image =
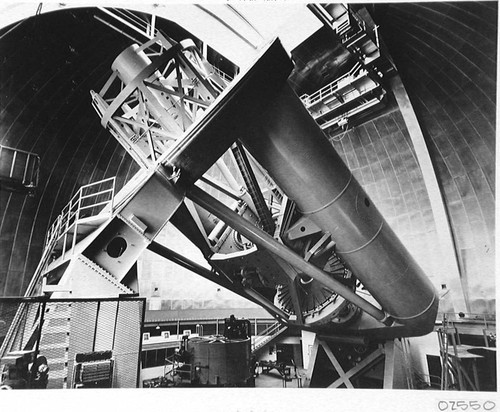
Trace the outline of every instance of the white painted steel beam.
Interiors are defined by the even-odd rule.
[[[423,133],[408,95],[400,77],[398,75],[391,78],[391,87],[409,133],[422,174],[424,182],[429,198],[436,228],[441,254],[440,266],[442,270],[440,274],[441,279],[446,279],[446,283],[450,291],[455,312],[468,312],[464,293],[461,281],[461,275],[449,220],[446,208],[435,171]]]

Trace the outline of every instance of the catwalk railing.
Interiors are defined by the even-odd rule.
[[[0,187],[4,187],[8,190],[17,191],[27,190],[31,194],[38,185],[39,178],[40,160],[39,156],[34,153],[0,145]]]
[[[494,314],[461,313],[448,313],[442,314],[441,322],[437,322],[439,326],[436,330],[439,344],[442,367],[440,381],[442,390],[470,390],[474,391],[487,390],[492,382],[485,382],[483,375],[487,372],[486,365],[492,359],[496,357],[496,323]],[[480,335],[484,340],[484,346],[477,345],[477,339]],[[471,336],[476,338],[476,343],[471,344]],[[469,344],[463,344],[468,340]]]
[[[91,219],[99,214],[103,211],[110,216],[113,210],[113,202],[115,191],[115,177],[102,180],[82,186],[63,209],[61,213],[48,230],[46,240],[46,247],[54,238],[56,242],[63,236],[67,236],[70,230],[74,229],[74,234],[72,242],[73,248],[76,243],[78,225],[83,223]]]
[[[251,347],[251,352],[255,352],[263,347],[273,339],[285,331],[287,327],[278,322],[271,325],[263,331],[254,337]]]

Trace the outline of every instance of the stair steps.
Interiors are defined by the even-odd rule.
[[[288,327],[280,324],[279,322],[276,322],[260,334],[254,337],[252,344],[252,354],[256,353],[266,345],[283,333]]]

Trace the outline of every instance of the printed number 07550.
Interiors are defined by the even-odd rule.
[[[459,410],[465,411],[470,410],[479,411],[477,410],[490,411],[496,409],[496,405],[495,402],[487,400],[488,401],[483,401],[471,400],[467,401],[457,400],[452,400],[448,401],[438,401],[438,409],[441,411],[461,411]]]

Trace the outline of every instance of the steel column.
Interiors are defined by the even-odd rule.
[[[241,173],[254,204],[263,228],[266,232],[272,235],[274,233],[275,225],[270,211],[266,203],[245,151],[241,144],[237,141],[232,147],[232,153]]]
[[[393,389],[394,383],[394,378],[395,356],[395,345],[393,339],[384,343],[384,351],[385,355],[384,366],[384,372],[383,389]]]
[[[311,353],[309,359],[308,366],[306,374],[306,382],[304,386],[305,387],[310,387],[311,382],[319,349],[319,340],[317,336],[315,336],[313,345],[312,346]]]
[[[455,312],[468,312],[465,296],[461,282],[461,276],[457,258],[457,254],[450,225],[450,221],[448,215],[436,174],[421,128],[412,106],[405,88],[399,76],[394,76],[391,80],[391,87],[409,133],[422,174],[424,182],[429,198],[436,228],[441,253],[440,265],[442,269],[441,275],[443,279],[447,279],[447,283],[450,287],[453,304]]]

